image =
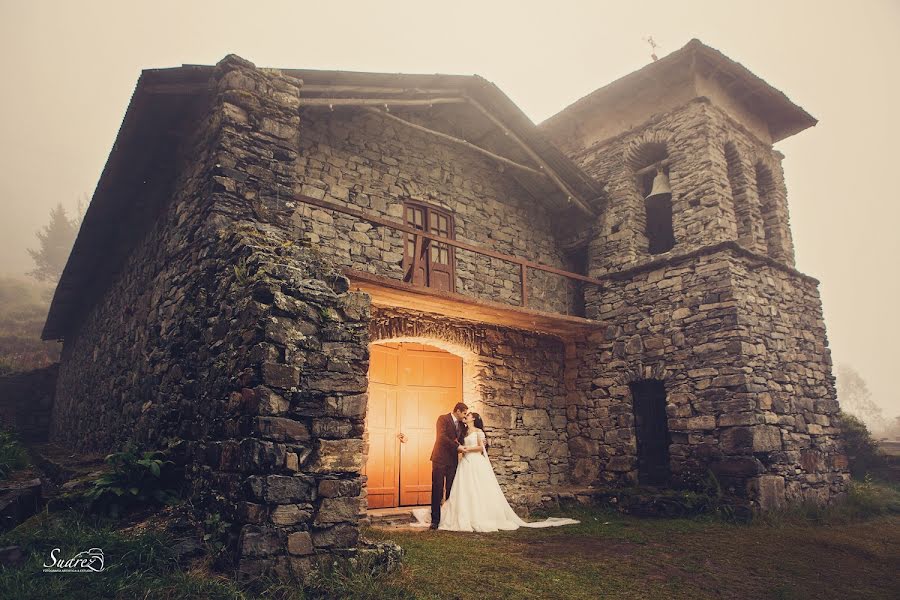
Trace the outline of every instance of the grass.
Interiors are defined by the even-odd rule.
[[[370,537],[394,539],[408,552],[404,576],[420,598],[453,599],[541,597],[550,598],[897,598],[900,587],[896,566],[900,563],[900,516],[883,516],[864,521],[850,521],[835,524],[810,522],[800,514],[783,516],[779,522],[736,525],[713,519],[639,519],[584,509],[565,513],[582,521],[578,526],[488,534],[460,534],[448,532],[372,531]]]
[[[900,589],[900,491],[868,481],[856,484],[844,504],[824,510],[804,507],[741,525],[715,518],[641,519],[593,508],[573,507],[561,513],[581,520],[580,525],[489,534],[473,534],[423,530],[367,530],[366,538],[397,541],[405,550],[404,567],[392,574],[375,573],[369,563],[341,564],[305,585],[262,580],[244,585],[210,571],[204,558],[185,569],[174,560],[172,539],[151,529],[118,531],[111,522],[70,512],[38,515],[0,538],[0,546],[19,543],[30,557],[26,566],[16,569],[0,569],[0,598],[68,598],[177,599],[198,598],[299,600],[305,598],[407,599],[582,598],[763,598],[801,599],[896,598]],[[42,564],[56,546],[67,556],[94,546],[104,550],[106,571],[88,574],[42,573]]]
[[[203,598],[220,599],[242,598],[239,591],[225,577],[217,577],[201,570],[183,571],[175,561],[169,540],[166,536],[151,532],[130,535],[115,530],[110,523],[75,513],[53,514],[41,513],[0,538],[0,546],[19,544],[26,552],[29,558],[23,567],[15,569],[0,569],[0,597],[23,600],[52,598],[82,600],[94,600],[100,598],[145,598],[150,599]],[[61,548],[60,557],[67,558],[83,550],[98,548],[104,551],[105,569],[99,573],[44,573],[42,569],[54,548]]]
[[[12,473],[25,467],[30,463],[27,452],[23,446],[19,443],[17,438],[13,432],[4,429],[0,429],[0,480],[6,479]]]

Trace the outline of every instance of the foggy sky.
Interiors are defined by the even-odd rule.
[[[897,227],[900,220],[896,151],[900,137],[900,67],[900,2],[890,0],[793,2],[641,2],[625,7],[623,2],[387,2],[246,2],[35,2],[0,0],[0,166],[0,200],[4,212],[0,224],[0,272],[21,273],[32,267],[25,247],[36,247],[35,233],[47,220],[51,206],[60,201],[72,212],[80,195],[92,195],[141,69],[216,63],[233,52],[261,66],[395,72],[481,74],[503,90],[537,123],[585,94],[649,63],[649,48],[642,39],[650,33],[660,45],[660,57],[679,48],[694,37],[726,54],[781,90],[820,121],[817,126],[775,145],[783,153],[798,269],[819,279],[834,362],[850,364],[860,372],[888,416],[900,414],[900,395],[892,379],[900,336]]]

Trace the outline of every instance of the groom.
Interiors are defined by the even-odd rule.
[[[440,522],[441,512],[441,502],[444,497],[449,497],[457,467],[458,459],[458,450],[462,443],[464,426],[463,421],[468,412],[468,406],[459,401],[454,407],[452,413],[439,416],[436,425],[436,439],[431,456],[432,468],[431,515],[431,529],[437,529]]]

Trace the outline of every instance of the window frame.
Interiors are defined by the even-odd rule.
[[[438,272],[446,273],[448,280],[448,288],[441,291],[455,292],[456,275],[455,262],[455,247],[428,239],[422,238],[422,251],[424,270],[424,282],[421,275],[418,282],[414,272],[410,279],[407,274],[412,264],[415,251],[409,253],[409,247],[411,234],[404,234],[403,257],[402,265],[404,276],[404,281],[430,288],[436,287],[433,275]],[[430,234],[440,235],[449,239],[455,239],[455,221],[454,214],[448,209],[418,201],[406,200],[403,203],[403,221],[405,225],[410,226]],[[446,218],[446,234],[440,233],[438,227],[432,227],[432,216]],[[423,224],[421,227],[409,218],[413,211],[421,211]],[[447,263],[440,262],[441,251],[447,251]],[[438,252],[439,261],[431,261],[434,251]]]

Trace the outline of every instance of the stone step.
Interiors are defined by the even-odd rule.
[[[409,525],[416,522],[416,520],[412,513],[413,510],[421,508],[429,508],[429,506],[411,506],[371,509],[367,511],[366,518],[370,526],[381,527],[386,527],[404,525]]]

